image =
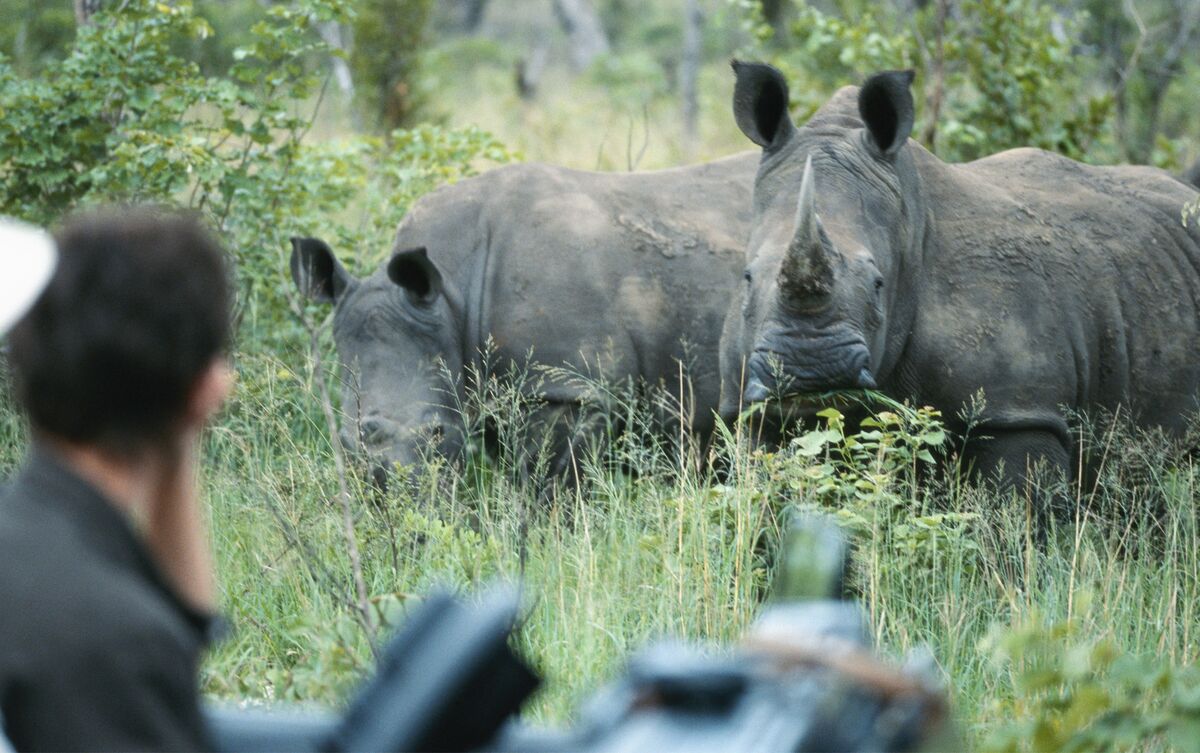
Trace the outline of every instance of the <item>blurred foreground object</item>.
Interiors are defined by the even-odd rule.
[[[427,599],[388,647],[378,673],[352,703],[346,716],[216,708],[209,711],[215,740],[222,749],[249,751],[301,750],[388,751],[412,750],[581,751],[924,751],[953,746],[944,695],[926,655],[898,669],[880,661],[872,651],[867,617],[858,605],[840,599],[848,546],[838,528],[816,517],[794,520],[781,553],[783,591],[764,611],[740,646],[724,657],[676,643],[659,644],[635,655],[622,678],[591,696],[573,728],[555,731],[530,727],[511,719],[538,684],[535,676],[509,648],[509,635],[519,609],[515,591],[496,589],[472,606],[443,593]]]
[[[50,235],[39,228],[6,218],[0,218],[0,337],[12,326],[35,301],[51,277],[57,258],[56,248]]]

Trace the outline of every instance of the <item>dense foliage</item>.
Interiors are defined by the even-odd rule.
[[[508,153],[478,128],[449,132],[429,125],[385,141],[361,136],[330,144],[306,141],[314,117],[312,99],[324,97],[330,78],[310,63],[329,49],[312,31],[314,23],[346,21],[348,4],[339,0],[310,0],[271,7],[251,27],[245,44],[234,50],[226,76],[211,76],[180,53],[190,41],[207,38],[214,30],[189,2],[166,4],[149,0],[132,0],[113,12],[101,11],[82,30],[63,63],[23,77],[10,65],[0,65],[0,212],[47,225],[70,210],[101,202],[167,202],[200,211],[224,234],[239,263],[242,312],[254,318],[253,334],[269,336],[262,324],[280,325],[286,314],[281,272],[290,235],[323,232],[352,248],[386,249],[391,231],[410,202],[421,193],[474,170],[477,159],[508,160]],[[356,224],[338,221],[360,197],[368,197]]]
[[[929,3],[916,12],[899,6],[877,8],[874,12],[842,16],[821,11],[815,4],[798,2],[790,24],[789,44],[783,48],[769,44],[779,32],[757,11],[753,0],[739,0],[749,10],[747,28],[763,46],[757,51],[784,68],[791,80],[804,83],[793,95],[803,118],[826,99],[834,89],[878,70],[916,68],[919,112],[916,135],[945,160],[960,161],[977,158],[1005,148],[1034,145],[1079,159],[1104,156],[1093,152],[1094,141],[1104,136],[1111,112],[1111,97],[1085,95],[1069,35],[1056,31],[1054,21],[1061,20],[1073,28],[1079,24],[1076,18],[1060,19],[1058,10],[1042,0],[964,0],[951,15],[943,3]]]

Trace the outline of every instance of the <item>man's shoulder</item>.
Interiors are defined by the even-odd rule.
[[[0,604],[4,605],[4,619],[0,619],[0,687],[25,687],[26,699],[10,720],[17,744],[52,749],[78,747],[81,739],[100,749],[198,747],[203,736],[198,720],[195,673],[201,647],[199,639],[158,585],[142,570],[116,559],[74,520],[36,494],[15,499],[12,488],[6,498],[0,498]]]
[[[88,567],[87,554],[78,543],[69,527],[55,516],[48,514],[19,495],[8,493],[0,497],[0,595],[22,595],[27,592],[41,596],[43,601],[53,601],[60,591],[52,585],[62,585],[65,574],[80,575],[90,581],[97,575]]]
[[[32,552],[26,547],[30,565],[41,569],[41,576],[19,580],[0,574],[0,600],[9,605],[14,596],[22,601],[0,621],[0,687],[23,688],[23,700],[10,719],[16,745],[50,749],[95,747],[116,749],[193,747],[201,745],[202,731],[198,723],[196,676],[200,645],[154,592],[111,571],[107,564],[85,554],[69,562],[50,551]],[[12,565],[7,552],[0,554],[0,571]],[[0,547],[6,544],[0,532]]]
[[[40,645],[73,646],[86,651],[88,646],[123,644],[131,634],[143,640],[168,641],[187,651],[195,650],[194,641],[173,608],[154,585],[135,572],[115,565],[91,549],[86,541],[51,514],[40,515],[19,500],[0,500],[0,601],[8,606],[6,619],[0,623],[0,640],[35,641]]]

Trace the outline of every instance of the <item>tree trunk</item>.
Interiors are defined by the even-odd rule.
[[[1185,171],[1182,177],[1184,181],[1192,185],[1198,189],[1200,189],[1200,159],[1199,158],[1189,169]]]
[[[342,24],[330,21],[316,23],[316,29],[321,39],[333,49],[348,54],[352,48],[352,42],[350,29]],[[352,97],[354,93],[354,85],[352,73],[346,58],[341,56],[331,55],[331,66],[335,80],[342,92],[348,96]]]
[[[920,140],[930,151],[935,151],[938,124],[945,94],[945,32],[949,8],[949,0],[938,0],[935,24],[935,46],[933,58],[931,62],[930,80],[926,85],[929,89],[926,98],[926,121]]]
[[[1108,62],[1106,76],[1110,82],[1116,107],[1116,133],[1123,160],[1143,164],[1150,159],[1158,133],[1163,98],[1171,82],[1180,72],[1186,59],[1200,39],[1200,6],[1193,0],[1176,0],[1162,5],[1162,15],[1145,19],[1135,0],[1124,0],[1119,10],[1112,3],[1092,1],[1085,8],[1098,22],[1102,52]],[[1137,31],[1131,50],[1128,37],[1132,29]],[[1135,80],[1138,86],[1129,86]]]
[[[763,18],[771,27],[774,33],[771,41],[778,46],[785,46],[788,39],[788,23],[793,3],[789,0],[760,0],[760,6]]]
[[[596,12],[590,0],[554,0],[555,13],[569,41],[572,66],[577,71],[583,71],[599,56],[607,53],[610,48],[607,36]]]
[[[701,62],[702,44],[703,15],[698,0],[684,0],[684,14],[683,45],[680,73],[680,88],[682,99],[682,107],[684,138],[684,152],[688,161],[694,159],[698,138],[698,121],[699,109],[697,85],[698,74]]]
[[[529,101],[534,99],[548,59],[548,43],[543,34],[539,36],[528,56],[520,58],[516,65],[516,88],[521,99]]]
[[[1173,76],[1167,75],[1151,75],[1146,77],[1145,91],[1141,121],[1136,131],[1129,149],[1132,161],[1137,164],[1149,164],[1155,148],[1160,127],[1162,107],[1165,94]]]
[[[102,4],[102,0],[74,0],[74,9],[77,26],[81,27],[89,23],[92,16],[100,10]]]
[[[460,0],[461,24],[462,31],[467,34],[473,34],[477,32],[483,20],[487,5],[488,0]]]

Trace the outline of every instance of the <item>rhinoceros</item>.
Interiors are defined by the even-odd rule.
[[[763,149],[754,188],[754,216],[744,273],[723,331],[721,416],[730,421],[743,407],[766,400],[767,416],[786,410],[811,414],[827,401],[829,390],[877,388],[888,396],[938,408],[961,433],[956,417],[981,389],[985,407],[964,452],[977,471],[1011,489],[1039,459],[1066,471],[1074,449],[1064,410],[1123,409],[1139,423],[1180,431],[1200,387],[1200,228],[1181,224],[1181,208],[1197,194],[1163,171],[1145,167],[1094,167],[1037,149],[1018,148],[964,164],[947,164],[908,138],[914,119],[911,72],[879,72],[859,87],[843,87],[800,128],[788,116],[788,85],[779,70],[765,64],[735,63],[734,117],[743,133]]]
[[[507,379],[539,366],[562,367],[558,374],[523,380],[521,389],[535,390],[530,443],[543,443],[550,453],[540,482],[575,481],[577,453],[600,430],[579,417],[589,386],[571,373],[613,385],[634,382],[677,392],[683,371],[688,382],[682,397],[683,422],[702,436],[712,429],[719,392],[718,343],[727,300],[740,274],[750,218],[750,201],[757,154],[748,152],[706,164],[651,172],[607,174],[533,164],[504,166],[436,191],[416,202],[398,227],[390,259],[364,280],[350,275],[324,241],[295,237],[290,265],[294,281],[306,296],[335,304],[333,334],[344,373],[353,375],[341,401],[346,415],[341,441],[377,459],[376,474],[397,464],[412,466],[431,443],[447,459],[461,454],[464,443],[463,391],[483,369]],[[662,431],[678,436],[682,416],[663,418]],[[532,463],[538,446],[523,455]],[[485,365],[480,352],[490,348]]]

